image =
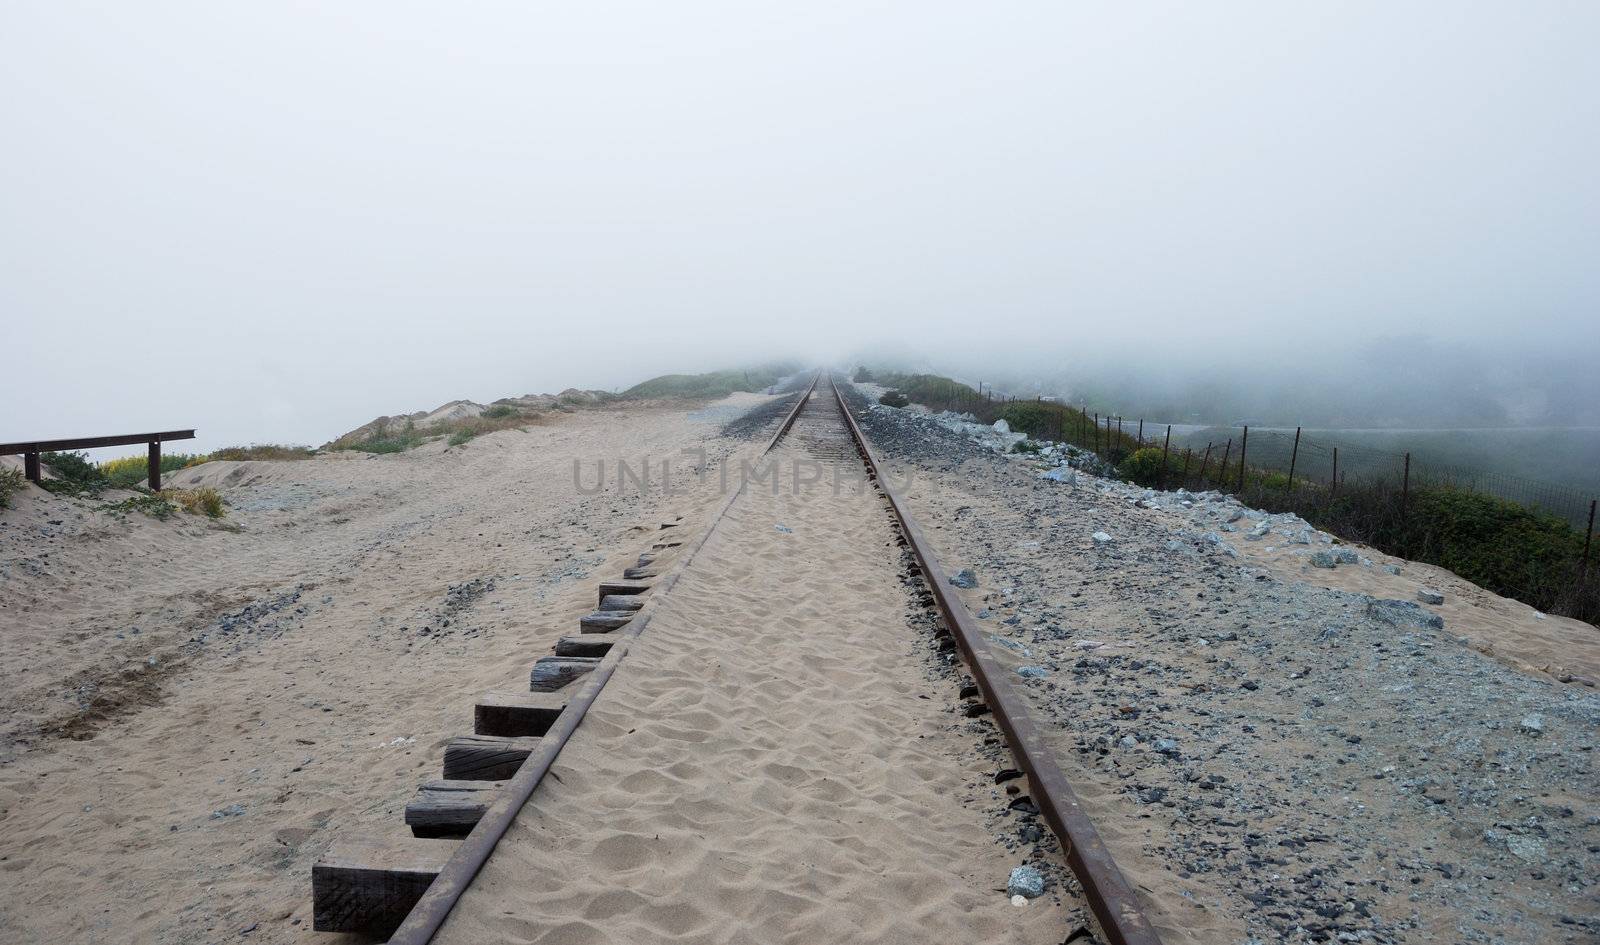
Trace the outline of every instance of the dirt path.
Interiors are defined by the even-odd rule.
[[[894,538],[878,495],[848,488],[835,495],[829,477],[795,494],[791,464],[808,456],[805,436],[791,436],[779,449],[778,493],[754,485],[736,504],[680,580],[442,932],[441,943],[813,942],[1061,942],[1082,919],[1072,892],[1058,883],[1046,897],[1015,907],[1004,892],[1009,872],[1031,855],[996,841],[1014,840],[1015,818],[994,776],[1004,765],[987,722],[957,715],[955,674],[936,671],[925,630],[915,629]]]
[[[630,409],[579,412],[536,427],[488,435],[446,452],[440,444],[393,456],[340,455],[294,463],[214,463],[172,478],[218,485],[232,506],[224,531],[191,516],[164,522],[112,516],[32,489],[0,517],[0,608],[8,618],[0,649],[5,718],[0,768],[0,939],[7,943],[103,942],[330,941],[309,931],[309,868],[337,832],[404,835],[400,810],[421,779],[436,775],[444,741],[470,730],[470,702],[477,693],[525,679],[529,654],[545,650],[592,604],[592,575],[615,573],[649,541],[663,516],[696,514],[717,495],[713,484],[681,479],[682,494],[616,488],[615,459],[681,457],[680,449],[704,445],[714,458],[748,446],[717,436],[726,410]],[[593,487],[595,460],[608,463],[605,491],[587,496],[573,484],[573,460],[584,460],[583,485]]]

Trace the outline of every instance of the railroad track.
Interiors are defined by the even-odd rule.
[[[453,741],[445,755],[445,781],[429,782],[407,814],[418,837],[465,836],[447,851],[424,846],[387,857],[360,846],[330,852],[313,872],[318,929],[389,933],[391,945],[422,945],[432,941],[606,685],[669,594],[753,482],[742,480],[696,537],[670,532],[617,582],[603,582],[597,595],[601,608],[583,619],[582,634],[558,642],[555,655],[537,660],[531,678],[532,694],[490,694],[477,704],[474,735]],[[805,457],[816,469],[792,469],[797,489],[803,477],[826,488],[825,473],[862,464],[866,480],[882,497],[927,589],[940,623],[960,651],[976,685],[967,693],[991,714],[1028,784],[1036,807],[1058,839],[1105,941],[1120,945],[1157,945],[1159,939],[1142,912],[1138,899],[1110,857],[1001,667],[994,661],[972,615],[949,590],[949,582],[899,493],[882,473],[882,466],[833,381],[818,373],[759,454],[766,459],[782,445],[786,454]]]

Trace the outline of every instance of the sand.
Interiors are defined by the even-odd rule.
[[[735,504],[676,586],[436,940],[442,943],[815,942],[1060,942],[1083,920],[1074,896],[1054,894],[1017,908],[1004,895],[1007,875],[1024,857],[996,843],[1009,799],[993,782],[997,767],[955,712],[954,681],[929,676],[927,641],[908,628],[909,606],[886,513],[877,495],[817,487],[795,494],[786,481],[778,494],[752,487]],[[793,436],[778,451],[783,462],[803,454],[805,445]]]
[[[310,867],[337,833],[405,836],[400,811],[421,780],[437,776],[444,741],[471,730],[471,700],[482,691],[516,686],[529,666],[592,605],[595,579],[614,575],[651,541],[663,517],[701,514],[716,498],[714,487],[681,477],[675,494],[617,490],[612,462],[706,445],[716,456],[746,445],[717,439],[721,419],[679,408],[585,410],[446,450],[438,443],[396,456],[344,454],[291,463],[213,463],[170,477],[173,485],[215,484],[233,507],[221,524],[188,515],[166,522],[110,515],[30,488],[0,515],[0,674],[7,682],[0,694],[0,942],[173,942],[336,942],[310,930]],[[601,495],[579,495],[571,475],[573,458],[584,457],[586,486],[597,458],[608,460],[608,487]],[[738,395],[724,407],[762,402],[758,395]]]

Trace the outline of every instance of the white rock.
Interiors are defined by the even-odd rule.
[[[993,429],[998,432],[1005,434],[1008,434],[1012,432],[1007,421],[1003,419],[999,419],[994,422]]]
[[[1425,588],[1417,590],[1417,597],[1419,601],[1429,604],[1438,605],[1444,603],[1444,598],[1442,594],[1436,591]]]
[[[1112,536],[1102,531],[1095,531],[1091,537],[1096,544],[1103,545],[1113,541]]]

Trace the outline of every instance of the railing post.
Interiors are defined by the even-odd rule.
[[[1228,474],[1228,468],[1231,451],[1232,438],[1228,439],[1224,454],[1219,465],[1219,484],[1221,491],[1226,492],[1226,481]]]
[[[149,488],[153,491],[160,491],[161,485],[161,449],[159,440],[151,440],[148,447],[148,480]]]
[[[37,483],[41,481],[40,456],[39,452],[28,452],[24,454],[25,475],[28,480]]]

